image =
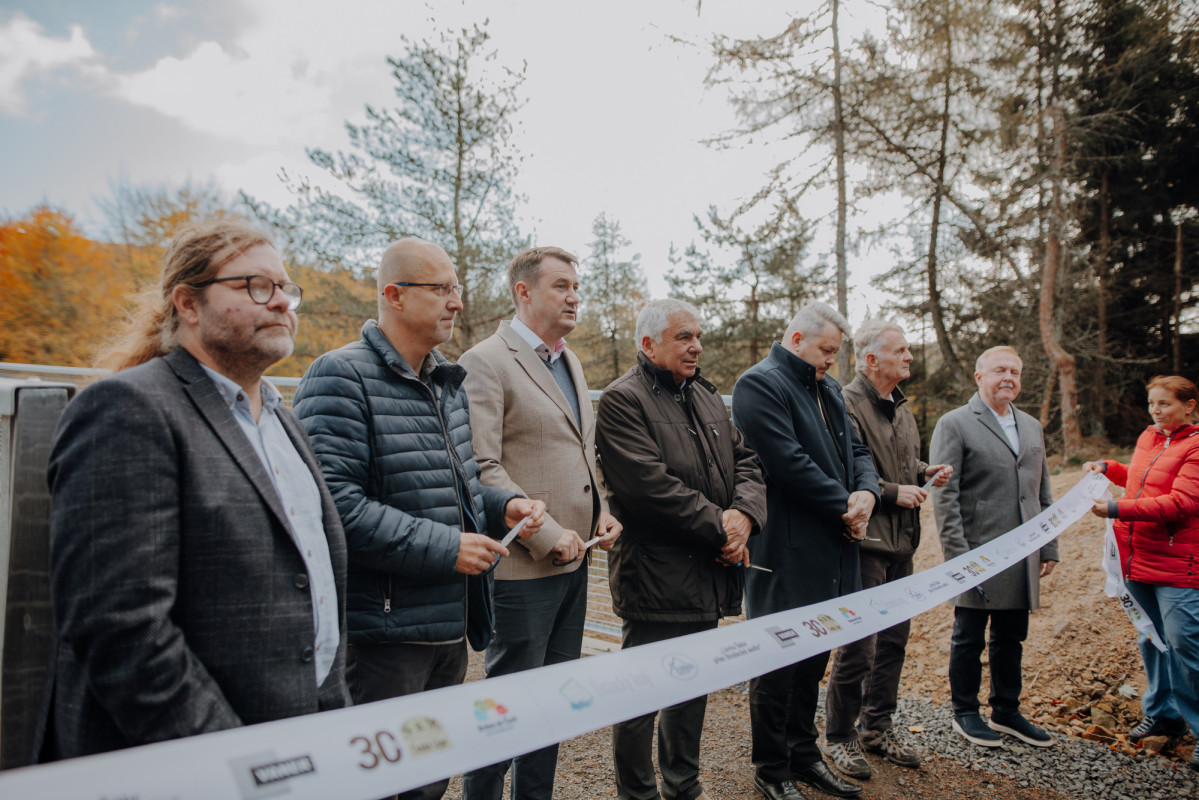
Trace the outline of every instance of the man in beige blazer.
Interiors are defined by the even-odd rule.
[[[539,247],[520,252],[509,265],[508,278],[517,314],[511,322],[501,322],[496,333],[462,355],[459,364],[467,370],[465,382],[470,408],[474,449],[484,483],[546,501],[547,511],[541,531],[517,542],[496,568],[494,590],[494,635],[484,657],[488,678],[579,658],[586,610],[586,543],[598,535],[598,547],[608,550],[620,535],[621,525],[609,513],[599,485],[595,460],[593,411],[579,359],[565,346],[565,338],[577,324],[579,300],[576,256],[557,247]],[[555,745],[469,773],[464,780],[464,800],[500,800],[507,770],[512,763],[512,800],[551,800],[558,749]]]

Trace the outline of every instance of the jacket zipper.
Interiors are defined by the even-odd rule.
[[[436,394],[433,390],[422,381],[421,385],[429,391],[439,421],[447,451],[451,461],[451,468],[455,473],[453,481],[457,500],[460,522],[460,532],[465,531],[464,501],[462,495],[462,485],[467,484],[465,470],[452,445],[441,408],[438,404]],[[469,589],[464,594],[464,620],[469,620]],[[464,586],[468,588],[469,576],[463,575]],[[445,402],[445,387],[443,387],[442,401]],[[473,500],[471,500],[472,510],[477,515],[477,510],[473,509]]]

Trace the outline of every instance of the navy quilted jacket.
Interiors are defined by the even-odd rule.
[[[463,639],[467,618],[467,578],[455,570],[464,510],[477,522],[476,532],[498,534],[504,530],[503,509],[515,494],[480,484],[480,470],[473,457],[466,393],[461,386],[466,371],[433,351],[437,365],[431,374],[441,399],[408,366],[372,319],[362,328],[362,340],[322,355],[309,367],[297,390],[293,409],[306,428],[345,528],[349,559],[347,587],[347,621],[350,643],[448,642]],[[460,486],[469,486],[469,495],[460,506]]]

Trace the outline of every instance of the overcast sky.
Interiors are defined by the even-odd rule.
[[[527,66],[517,143],[525,157],[518,188],[529,197],[521,221],[539,244],[555,244],[586,255],[592,220],[602,211],[618,221],[641,259],[655,297],[665,295],[669,246],[683,247],[696,236],[692,216],[715,204],[726,211],[757,189],[776,155],[759,146],[716,153],[701,141],[736,125],[724,94],[704,88],[703,78],[713,60],[705,44],[716,31],[733,36],[769,35],[781,30],[794,0],[705,0],[698,15],[696,0],[608,0],[586,3],[545,0],[467,0],[459,3],[400,0],[182,0],[156,3],[149,0],[3,0],[0,4],[0,213],[18,217],[42,201],[64,208],[95,235],[103,221],[96,204],[118,179],[153,186],[214,182],[232,196],[238,189],[281,206],[289,201],[277,171],[319,176],[305,158],[305,147],[346,148],[344,121],[360,119],[364,104],[388,105],[395,95],[385,56],[402,54],[401,35],[416,39],[490,18],[491,39],[502,64]],[[878,309],[882,298],[868,287],[869,276],[890,265],[886,252],[863,252],[850,257],[851,323]],[[827,258],[828,234],[824,234],[808,259]],[[828,214],[828,204],[816,197],[806,213]],[[850,29],[868,21],[849,17]]]

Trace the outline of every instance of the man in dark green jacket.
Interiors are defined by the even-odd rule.
[[[868,319],[855,333],[854,344],[858,374],[843,392],[847,411],[858,437],[870,449],[880,480],[881,501],[870,520],[859,551],[863,590],[912,575],[914,554],[920,541],[920,506],[930,494],[924,486],[931,478],[938,487],[947,483],[953,470],[949,465],[930,465],[920,459],[921,442],[918,427],[898,383],[910,377],[911,351],[900,327],[879,319]],[[871,768],[861,752],[861,746],[902,766],[919,767],[919,755],[898,736],[892,724],[910,627],[907,621],[836,650],[826,698],[826,753],[836,768],[853,778],[870,778]]]
[[[701,329],[696,308],[677,300],[658,300],[646,305],[637,318],[638,363],[606,389],[598,404],[596,444],[609,493],[609,509],[625,527],[608,555],[614,611],[622,618],[622,646],[627,648],[716,628],[720,617],[740,615],[747,539],[765,523],[765,489],[756,457],[733,426],[716,387],[698,375]],[[700,738],[706,706],[706,695],[614,726],[613,751],[618,798],[633,800],[655,800],[659,797],[651,755],[655,715],[659,726],[659,766],[666,800],[708,800],[698,779]]]

